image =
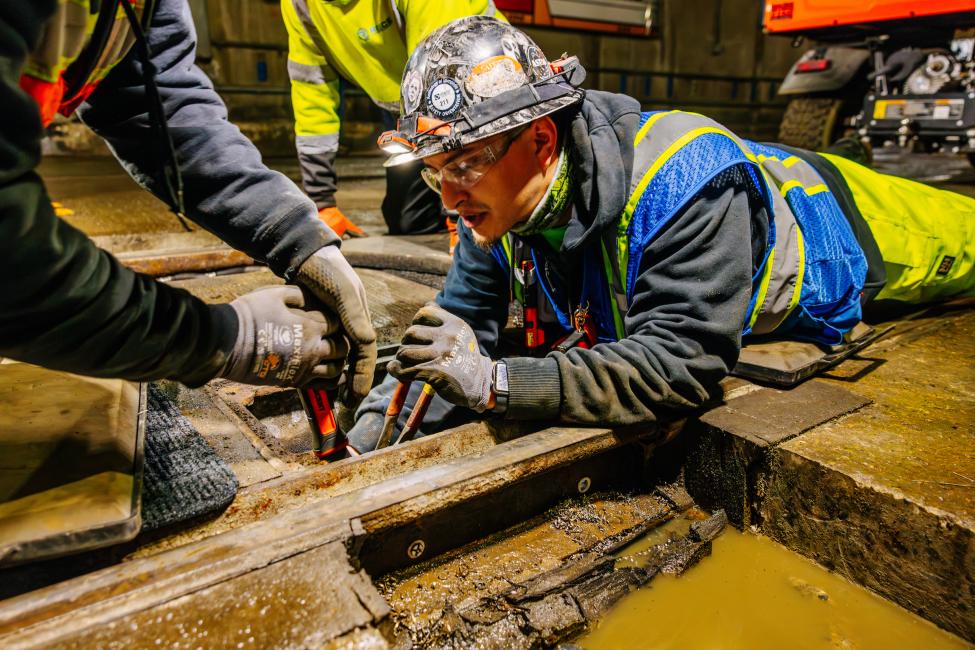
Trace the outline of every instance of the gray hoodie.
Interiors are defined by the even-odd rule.
[[[646,247],[624,325],[626,334],[622,340],[537,358],[507,357],[510,396],[507,419],[557,419],[573,423],[615,425],[652,421],[665,412],[696,408],[715,394],[719,380],[729,373],[737,359],[753,276],[763,256],[767,233],[766,209],[751,198],[741,171],[733,168],[713,179]],[[599,247],[602,229],[615,226],[627,201],[633,160],[633,141],[639,124],[640,108],[635,99],[622,95],[590,91],[571,123],[567,143],[575,162],[576,190],[572,216],[560,252],[554,253],[539,240],[526,242],[557,266],[570,269],[584,247]],[[459,245],[438,304],[463,318],[474,328],[484,354],[499,357],[499,332],[507,317],[509,282],[507,274],[491,255],[475,246],[469,232],[461,224]],[[424,422],[423,432],[430,433],[477,416],[437,399]],[[360,416],[383,411],[395,382],[388,379],[360,406]],[[414,403],[417,386],[406,403]]]

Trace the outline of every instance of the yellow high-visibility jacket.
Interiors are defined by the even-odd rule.
[[[297,149],[305,189],[320,208],[334,206],[336,185],[333,164],[338,145],[340,125],[340,104],[339,77],[358,85],[378,106],[398,114],[401,76],[408,57],[416,46],[426,35],[452,20],[469,15],[487,15],[504,19],[491,0],[352,0],[348,2],[323,2],[319,0],[281,0],[282,13],[289,36],[288,68],[296,124],[295,128]]]

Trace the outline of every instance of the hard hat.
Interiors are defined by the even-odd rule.
[[[381,149],[394,155],[385,164],[396,165],[461,148],[471,143],[512,129],[563,108],[581,102],[585,92],[578,87],[585,78],[585,71],[576,57],[564,57],[550,63],[540,49],[525,33],[502,21],[485,16],[469,16],[452,21],[427,36],[416,48],[407,63],[401,85],[401,114],[396,130],[383,133],[378,142]]]

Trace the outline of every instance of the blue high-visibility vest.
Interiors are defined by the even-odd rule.
[[[582,253],[580,304],[587,304],[597,326],[599,341],[616,341],[626,336],[625,316],[632,297],[644,250],[652,239],[696,197],[700,190],[722,173],[737,167],[746,181],[744,189],[764,206],[769,219],[768,238],[763,261],[752,280],[752,294],[742,334],[788,333],[829,344],[836,344],[861,318],[861,297],[868,264],[848,221],[832,193],[813,165],[773,146],[743,140],[709,118],[693,113],[671,111],[643,113],[634,141],[635,147],[629,199],[614,228],[604,232],[599,249],[590,245]],[[518,257],[539,256],[510,232],[491,252],[507,272]],[[572,315],[552,298],[553,290],[539,274],[539,286],[564,330],[572,330]]]

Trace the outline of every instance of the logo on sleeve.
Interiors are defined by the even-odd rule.
[[[936,272],[937,275],[947,275],[950,271],[955,261],[955,257],[951,256],[944,256]]]

